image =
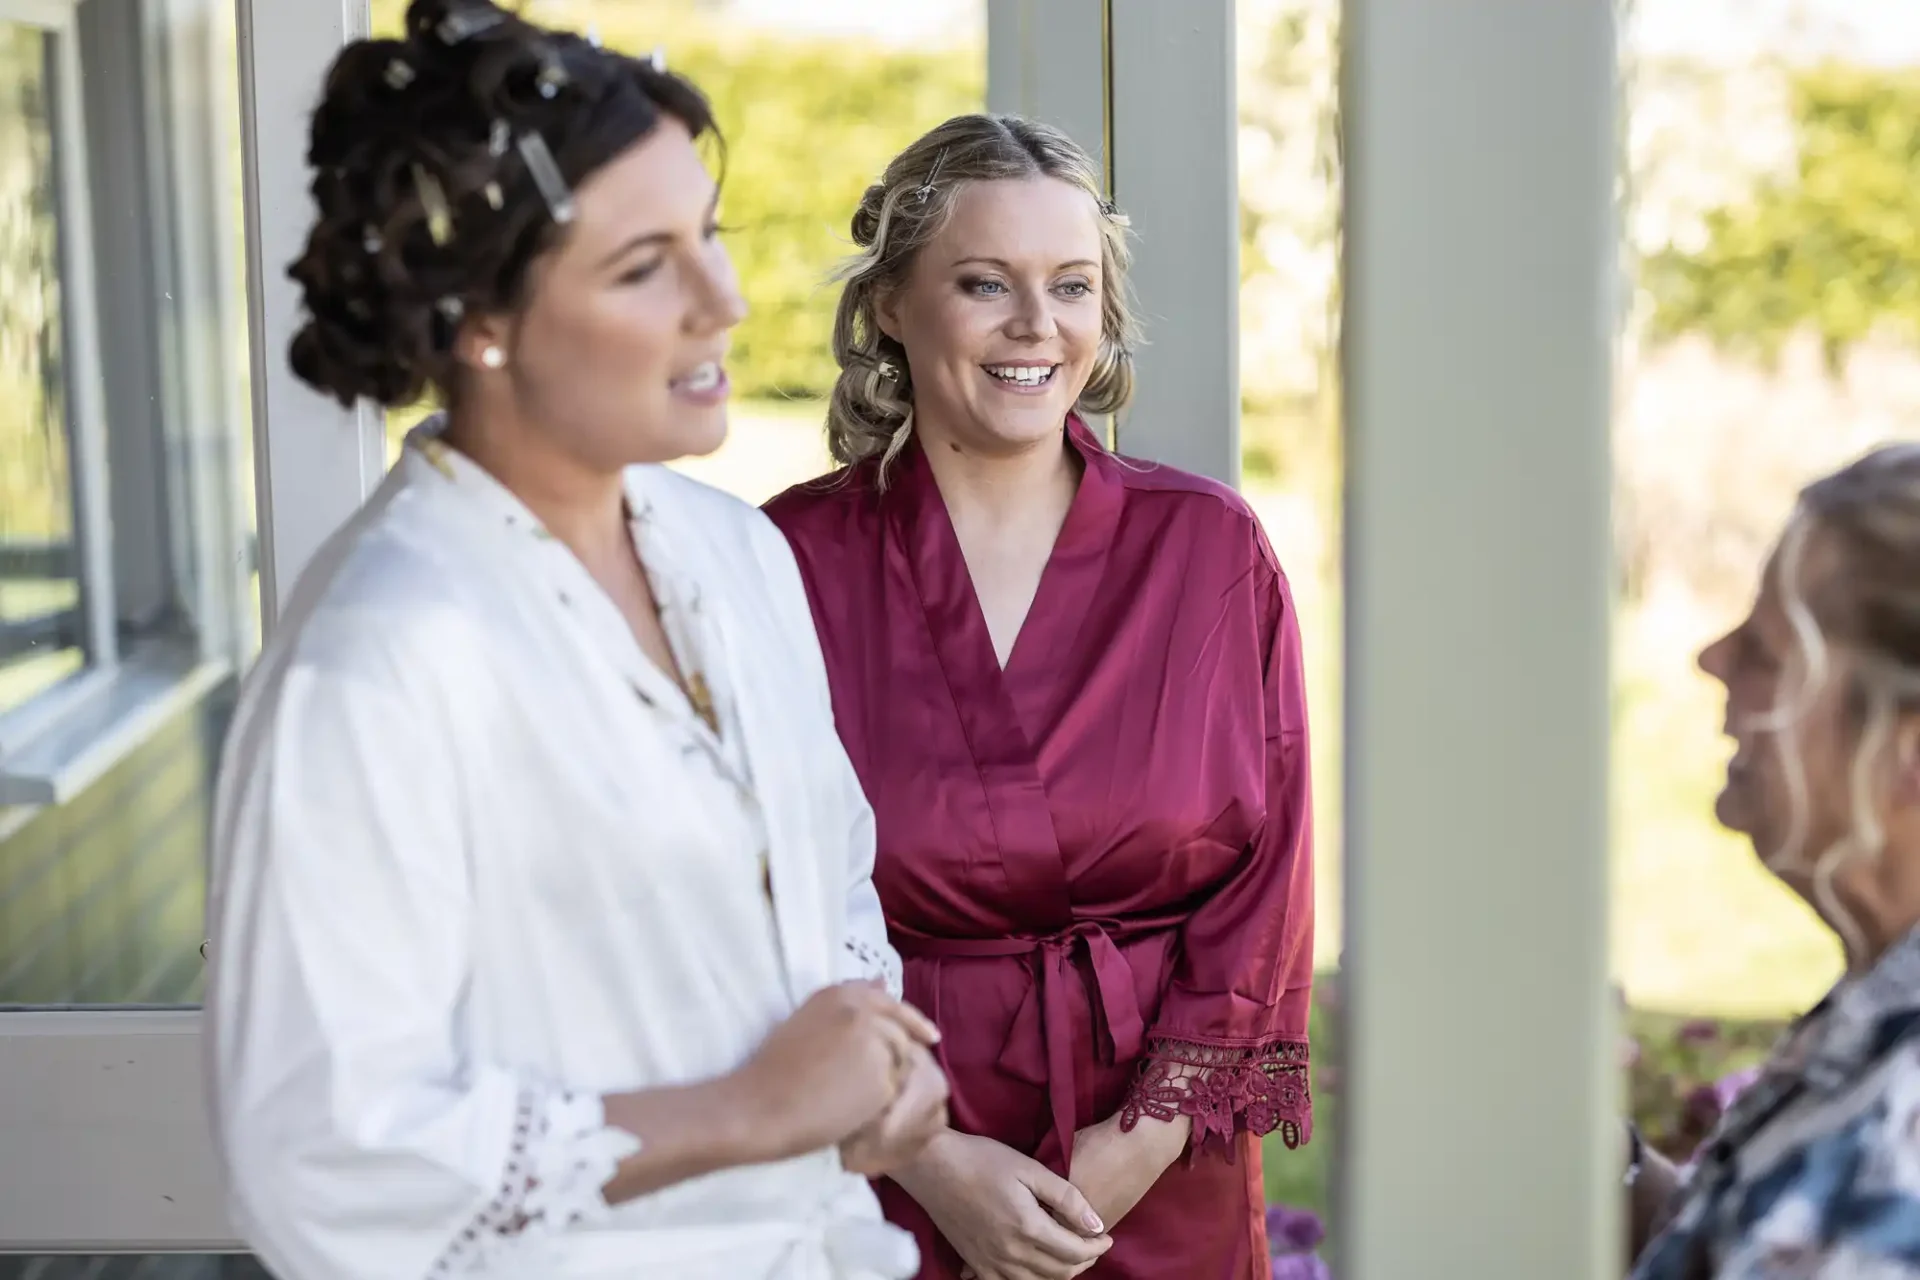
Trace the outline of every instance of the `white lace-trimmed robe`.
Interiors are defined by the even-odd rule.
[[[703,1280],[890,1280],[914,1273],[912,1242],[881,1221],[872,1191],[828,1150],[785,1163],[723,1171],[609,1208],[599,1190],[637,1140],[603,1123],[602,1094],[709,1079],[737,1067],[808,994],[838,979],[900,976],[870,881],[873,821],[837,738],[809,608],[786,542],[757,510],[660,467],[635,468],[627,485],[632,530],[693,698],[645,658],[617,609],[572,555],[493,479],[423,430],[367,507],[319,554],[253,673],[229,737],[216,813],[209,997],[211,1104],[237,1226],[281,1280],[420,1280],[455,1275]]]

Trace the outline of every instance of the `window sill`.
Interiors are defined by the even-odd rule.
[[[158,648],[137,654],[102,675],[98,685],[0,761],[0,807],[60,805],[73,799],[144,743],[170,719],[196,704],[230,675],[227,663],[204,661],[176,649]]]

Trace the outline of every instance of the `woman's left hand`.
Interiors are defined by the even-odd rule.
[[[1130,1132],[1122,1132],[1118,1115],[1076,1133],[1070,1161],[1069,1180],[1080,1190],[1110,1230],[1142,1199],[1162,1175],[1186,1150],[1192,1123],[1183,1117],[1172,1122],[1143,1117]]]
[[[933,1137],[947,1129],[949,1084],[935,1057],[925,1049],[915,1045],[901,1090],[893,1103],[877,1119],[843,1143],[840,1150],[843,1164],[852,1173],[870,1178],[888,1175],[918,1155]]]

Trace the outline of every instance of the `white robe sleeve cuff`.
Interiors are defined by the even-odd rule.
[[[552,1235],[604,1217],[609,1211],[602,1189],[614,1176],[620,1163],[640,1149],[639,1139],[606,1123],[602,1101],[597,1095],[523,1089],[519,1096],[509,1154],[498,1191],[484,1210],[466,1227],[441,1256],[429,1275],[435,1280],[470,1272],[501,1252],[521,1245],[529,1235]]]

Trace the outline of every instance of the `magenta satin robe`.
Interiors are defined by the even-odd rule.
[[[925,457],[911,445],[895,463],[888,491],[876,492],[872,463],[784,493],[766,508],[796,550],[826,658],[839,730],[877,816],[876,885],[905,968],[906,997],[940,1024],[955,1127],[999,1140],[1065,1173],[1072,1133],[1109,1117],[1191,1115],[1195,1146],[1114,1230],[1115,1247],[1090,1275],[1132,1280],[1251,1280],[1268,1274],[1258,1136],[1278,1130],[1293,1145],[1310,1136],[1307,1054],[1313,906],[1308,740],[1298,629],[1287,582],[1255,517],[1234,491],[1202,478],[1111,456],[1075,418],[1067,436],[1086,471],[1005,669],[999,667],[956,535]],[[959,1259],[897,1185],[881,1184],[887,1215],[920,1236],[926,1278],[957,1276]]]

